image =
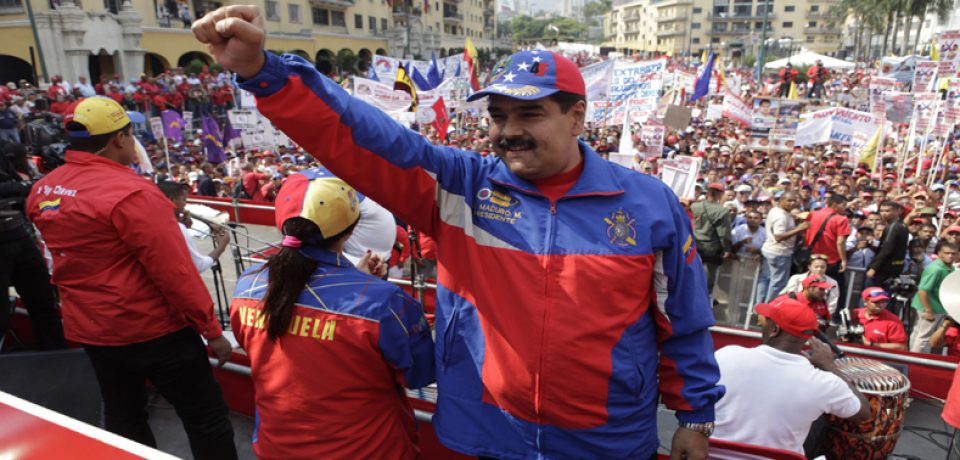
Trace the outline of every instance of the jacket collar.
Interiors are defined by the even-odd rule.
[[[601,157],[582,140],[577,140],[584,164],[582,173],[575,184],[563,197],[599,195],[606,196],[625,193],[612,171],[613,166]],[[503,162],[499,160],[497,166],[488,177],[491,181],[520,191],[529,194],[543,196],[534,184],[513,174]]]
[[[92,166],[111,167],[126,171],[133,172],[133,170],[128,166],[123,165],[114,161],[95,154],[82,151],[72,150],[67,150],[65,157],[66,163],[79,165],[82,166]]]
[[[336,253],[322,248],[307,246],[300,247],[301,254],[321,265],[333,266],[343,268],[356,268],[342,253]]]

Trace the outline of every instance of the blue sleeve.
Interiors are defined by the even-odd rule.
[[[385,310],[381,316],[379,345],[386,360],[397,369],[403,372],[405,385],[413,390],[435,382],[435,364],[434,344],[431,331],[424,315],[422,305],[410,296],[398,289],[396,293],[390,297],[385,306]]]
[[[401,125],[380,110],[349,94],[335,82],[322,75],[308,61],[293,55],[278,56],[267,52],[265,65],[258,75],[241,83],[240,87],[256,95],[258,109],[280,129],[314,156],[333,173],[401,218],[429,235],[434,235],[435,224],[438,213],[437,190],[438,185],[446,191],[462,195],[469,178],[476,175],[484,160],[475,153],[433,145],[416,132]]]
[[[719,384],[719,370],[714,354],[713,342],[709,329],[714,323],[702,264],[696,252],[690,221],[673,192],[664,186],[663,191],[667,205],[668,224],[656,238],[661,245],[658,250],[654,276],[656,303],[655,319],[657,324],[660,353],[660,392],[666,406],[675,411],[680,422],[706,422],[714,420],[714,406],[724,393],[724,387]]]

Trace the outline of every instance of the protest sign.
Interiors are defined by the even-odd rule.
[[[722,108],[722,117],[729,118],[739,123],[743,126],[748,127],[750,124],[750,120],[752,112],[750,106],[743,101],[744,100],[732,92],[728,90],[724,97]]]
[[[885,92],[894,90],[896,86],[896,81],[890,78],[874,77],[870,82],[869,96],[870,108],[870,112],[876,114],[881,114],[885,112],[884,97]]]
[[[586,89],[586,96],[588,101],[600,101],[607,100],[611,81],[616,60],[607,60],[581,68],[580,70],[584,80]]]
[[[953,30],[948,30],[941,33],[937,44],[939,45],[939,57],[940,61],[953,62],[960,62],[960,29]]]
[[[929,92],[917,93],[913,95],[913,117],[915,117],[915,129],[921,133],[925,132],[935,120],[935,111],[939,105],[938,100],[938,94]]]
[[[897,123],[909,123],[913,112],[913,95],[909,93],[890,91],[885,91],[883,95],[884,113],[887,120]]]
[[[662,154],[666,127],[660,123],[648,122],[641,127],[640,132],[640,138],[644,145],[641,153],[648,155],[654,155],[659,157]]]
[[[933,90],[933,86],[937,76],[939,65],[941,63],[934,61],[919,61],[916,65],[912,88],[912,92],[916,93],[921,92],[928,92]]]
[[[607,109],[600,112],[604,117],[601,121],[608,123],[621,124],[626,114],[630,115],[631,121],[644,121],[655,116],[662,87],[664,69],[666,61],[662,60],[634,63],[617,62],[614,68],[609,91],[609,100],[611,104]],[[595,119],[598,112],[593,113]]]
[[[661,160],[659,163],[659,169],[662,181],[670,187],[678,197],[689,198],[695,198],[695,190],[696,180],[700,172],[702,164],[702,158],[689,156],[679,156],[679,155],[667,160]]]
[[[914,76],[917,60],[917,56],[907,56],[903,57],[883,57],[881,60],[881,69],[880,73],[883,78],[891,78],[901,83],[908,83],[912,82]]]
[[[867,139],[875,133],[879,126],[877,117],[869,113],[838,107],[804,114],[800,116],[802,120],[796,132],[796,146],[803,146],[831,141],[838,142],[842,144],[850,145],[854,143],[855,133],[862,133]]]

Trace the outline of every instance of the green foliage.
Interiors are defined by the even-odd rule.
[[[355,74],[359,74],[358,63],[359,59],[350,49],[342,49],[337,54],[335,60],[338,69]]]
[[[599,0],[586,3],[583,7],[582,12],[588,25],[597,25],[593,18],[602,16],[611,10],[612,4],[611,0]]]
[[[194,59],[189,62],[187,66],[184,67],[184,71],[187,75],[191,74],[199,74],[203,72],[203,68],[206,64],[205,62],[199,59]]]
[[[223,67],[219,64],[218,63],[214,63],[208,67],[212,73],[219,73],[223,71]]]
[[[547,41],[557,38],[561,40],[582,40],[586,39],[587,26],[571,18],[564,17],[560,18],[536,19],[525,15],[514,17],[508,26],[512,33],[512,38],[516,41],[522,42]],[[550,25],[555,27],[560,31],[553,30]]]
[[[739,58],[741,67],[753,68],[756,63],[757,57],[751,54],[746,54],[748,55],[743,55]]]

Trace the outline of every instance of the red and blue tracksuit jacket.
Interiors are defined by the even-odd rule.
[[[673,192],[659,180],[607,162],[581,142],[584,165],[580,178],[567,194],[553,204],[530,183],[513,175],[499,159],[433,144],[319,74],[309,62],[294,56],[268,55],[262,72],[240,85],[256,95],[259,110],[336,175],[436,240],[438,265],[436,340],[438,407],[432,422],[443,444],[464,453],[510,459],[545,458],[649,458],[657,449],[656,411],[659,395],[683,423],[714,420],[714,405],[723,393],[708,327],[713,324],[703,269],[695,250],[689,221]]]
[[[419,388],[434,381],[434,348],[430,330],[420,304],[396,286],[358,271],[345,257],[322,249],[303,247],[300,252],[318,263],[318,267],[298,298],[287,333],[274,342],[267,335],[262,302],[266,294],[268,271],[255,267],[238,279],[230,310],[231,324],[237,340],[249,355],[255,392],[256,418],[253,443],[255,453],[263,459],[413,459],[418,457],[416,420],[402,387]]]

